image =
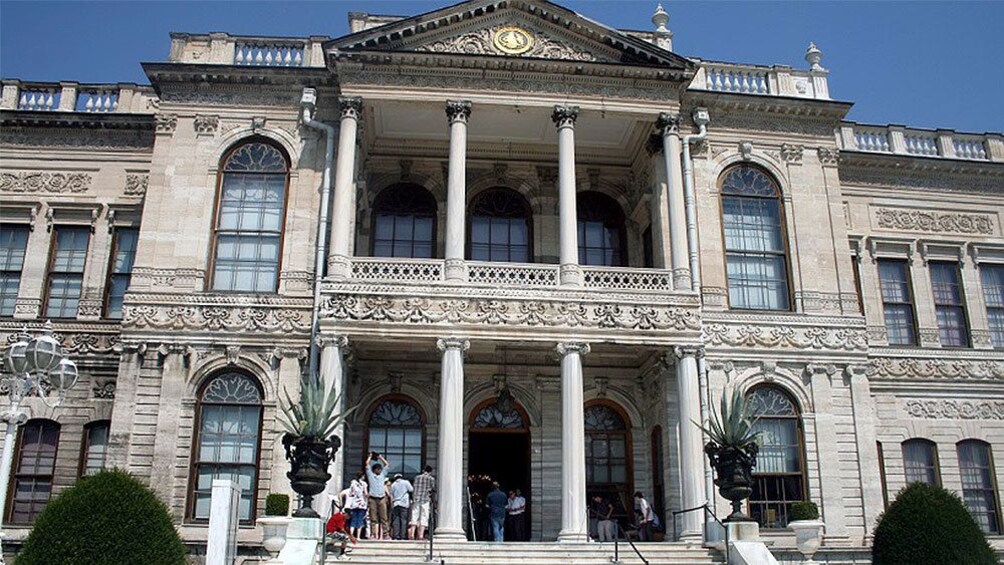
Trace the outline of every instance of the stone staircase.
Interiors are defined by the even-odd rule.
[[[610,543],[591,543],[573,544],[549,542],[503,543],[469,542],[465,543],[443,542],[435,544],[433,564],[464,565],[611,565],[614,557],[614,545]],[[337,560],[329,555],[326,565],[341,563],[351,563],[357,565],[428,565],[428,544],[404,541],[360,541],[346,559]],[[724,564],[724,558],[720,552],[684,543],[639,543],[635,545],[651,565],[703,565]],[[620,563],[627,565],[644,565],[626,542],[620,546]]]

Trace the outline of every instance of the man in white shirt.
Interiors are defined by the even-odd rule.
[[[652,532],[654,524],[655,515],[650,505],[644,497],[641,491],[635,492],[635,511],[639,521],[639,541],[645,542],[652,541]]]
[[[407,539],[409,518],[409,512],[411,504],[411,494],[413,491],[413,485],[399,473],[394,475],[394,480],[390,488],[390,493],[392,501],[391,524],[392,538],[398,540]]]
[[[525,520],[526,500],[521,494],[521,490],[517,489],[509,492],[509,500],[506,505],[509,522],[506,530],[511,532],[510,537],[510,541],[526,541],[525,532]]]

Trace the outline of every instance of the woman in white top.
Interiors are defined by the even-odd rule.
[[[367,512],[368,498],[368,487],[364,472],[360,472],[355,479],[353,479],[347,491],[345,507],[349,510],[350,516],[349,526],[350,534],[354,536],[358,539],[364,526]]]

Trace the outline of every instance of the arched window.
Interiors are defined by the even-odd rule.
[[[529,423],[522,408],[517,405],[506,411],[501,410],[493,398],[482,404],[481,408],[474,413],[470,426],[472,430],[517,431],[526,431],[529,427]]]
[[[501,186],[480,192],[471,204],[469,239],[469,255],[472,260],[481,261],[512,262],[530,262],[532,257],[531,248],[531,213],[529,205],[523,197],[513,190]]]
[[[214,240],[212,289],[222,291],[276,293],[277,287],[289,168],[288,160],[280,149],[263,141],[253,141],[237,146],[226,156],[221,167],[220,190]]]
[[[940,474],[936,444],[930,440],[919,438],[903,441],[902,446],[903,461],[906,481],[907,483],[920,482],[934,486],[941,486]]]
[[[597,494],[608,499],[614,508],[614,516],[618,518],[629,518],[633,509],[631,473],[631,445],[627,418],[619,408],[605,402],[593,402],[586,405],[584,411],[584,424],[586,435],[586,469],[587,497],[590,499]]]
[[[760,432],[761,445],[753,475],[753,492],[749,500],[750,516],[765,528],[784,528],[788,523],[792,503],[805,500],[805,467],[803,457],[803,432],[800,415],[795,403],[786,393],[775,387],[765,386],[756,388],[747,395],[751,413],[759,417],[754,427],[755,431]]]
[[[731,168],[725,172],[721,180],[723,225],[730,307],[738,309],[777,310],[790,310],[785,236],[779,188],[772,178],[759,168],[743,164]]]
[[[435,251],[435,237],[437,205],[433,196],[423,187],[413,184],[397,184],[381,191],[374,202],[373,221],[373,256],[380,257],[433,258]]]
[[[424,416],[416,404],[406,397],[395,396],[385,398],[376,404],[369,415],[368,424],[368,443],[367,452],[376,452],[383,455],[390,464],[389,474],[400,473],[410,479],[419,473],[424,463]]]
[[[80,465],[79,476],[89,476],[97,473],[105,469],[110,431],[110,420],[105,420],[91,422],[85,425]]]
[[[8,521],[15,524],[30,524],[45,506],[51,496],[60,428],[59,423],[49,420],[37,419],[30,420],[22,426],[16,448],[13,484],[11,488],[11,501],[8,508]]]
[[[262,393],[256,380],[245,373],[230,371],[213,376],[203,387],[197,406],[197,424],[192,469],[190,517],[196,520],[207,520],[209,516],[212,482],[217,479],[229,479],[238,483],[242,490],[238,516],[243,522],[254,519],[254,502],[256,498],[262,415]]]
[[[996,495],[995,472],[990,444],[979,440],[963,440],[957,444],[962,487],[962,498],[969,512],[986,534],[997,534],[1001,532],[998,500]]]
[[[627,266],[625,219],[620,206],[614,199],[599,192],[588,191],[577,194],[579,264],[584,265],[613,266]]]

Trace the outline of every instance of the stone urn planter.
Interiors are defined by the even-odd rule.
[[[311,506],[314,496],[324,491],[327,483],[331,476],[327,471],[330,463],[341,445],[340,437],[332,436],[327,441],[312,437],[301,437],[287,433],[283,435],[282,441],[287,459],[290,463],[291,469],[287,474],[293,490],[300,495],[301,507],[293,513],[293,517],[314,518],[320,517]]]
[[[283,516],[267,516],[258,519],[257,522],[263,529],[263,546],[270,555],[271,559],[265,564],[281,563],[278,559],[279,554],[285,545],[287,528],[291,520],[287,517]]]
[[[742,501],[748,498],[752,493],[752,470],[756,463],[756,458],[758,451],[758,445],[754,442],[748,442],[740,447],[723,446],[713,441],[705,445],[705,451],[715,472],[716,477],[713,483],[719,487],[720,494],[731,502],[732,513],[722,521],[727,522],[742,522],[753,521],[741,511]]]
[[[809,564],[814,564],[818,563],[812,559],[814,555],[819,548],[823,538],[823,532],[825,525],[821,520],[816,519],[812,520],[796,520],[788,523],[788,527],[792,529],[796,535],[796,544],[798,551],[804,556],[804,563]]]

